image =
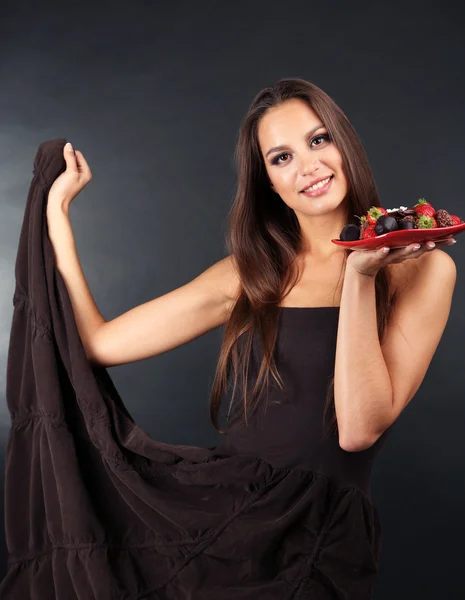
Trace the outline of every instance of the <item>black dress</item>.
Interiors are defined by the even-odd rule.
[[[267,395],[247,427],[237,420],[220,446],[205,448],[164,443],[150,438],[131,418],[106,369],[91,367],[85,355],[64,281],[55,266],[53,250],[48,237],[45,211],[49,187],[65,167],[62,153],[64,138],[41,143],[36,156],[16,260],[14,304],[7,369],[7,401],[12,421],[6,450],[5,513],[8,571],[0,586],[0,600],[292,600],[369,600],[377,573],[382,539],[379,515],[371,500],[369,484],[372,466],[386,433],[366,452],[342,451],[335,436],[323,439],[322,418],[324,391],[334,368],[338,308],[281,308],[276,360],[288,392],[288,403],[271,384]],[[254,342],[254,363],[260,358],[260,342]]]

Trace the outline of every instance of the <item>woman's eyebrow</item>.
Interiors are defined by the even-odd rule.
[[[283,145],[279,146],[277,146],[272,148],[268,150],[265,156],[265,158],[271,153],[275,151],[287,150],[287,146]],[[322,124],[319,124],[307,133],[307,137],[309,137],[315,133],[318,129],[326,127]]]

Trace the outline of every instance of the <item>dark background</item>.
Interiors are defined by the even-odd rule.
[[[465,217],[463,188],[465,71],[464,10],[462,2],[411,2],[374,4],[370,2],[212,2],[0,2],[0,192],[1,212],[0,453],[3,462],[10,422],[5,396],[6,362],[13,307],[14,265],[34,157],[41,141],[64,136],[83,152],[93,172],[93,181],[73,202],[70,213],[81,263],[96,302],[107,320],[186,283],[226,254],[224,243],[226,216],[234,196],[236,181],[232,157],[240,121],[257,91],[283,77],[302,77],[321,87],[343,108],[357,131],[368,154],[384,206],[413,205],[422,195],[435,206]],[[465,452],[463,442],[465,373],[463,367],[465,237],[457,236],[458,245],[447,250],[457,263],[458,279],[449,322],[420,390],[397,422],[373,473],[373,499],[382,517],[384,536],[380,574],[375,593],[375,600],[452,599],[464,597],[463,558],[465,488],[464,483]],[[221,440],[208,421],[208,397],[221,340],[217,329],[186,345],[151,359],[108,370],[136,422],[156,439],[184,444],[213,445]],[[6,569],[6,547],[1,534],[1,579]]]

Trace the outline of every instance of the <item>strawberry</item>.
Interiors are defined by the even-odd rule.
[[[455,215],[450,215],[453,220],[453,225],[458,225],[464,222],[457,216]]]
[[[360,223],[360,228],[362,229],[370,225],[368,221],[366,216],[357,217],[359,216],[355,215],[353,215],[355,216],[359,219]]]
[[[417,216],[415,224],[417,229],[426,228],[437,228],[437,223],[435,219],[434,218],[427,215],[425,215],[421,214]]]
[[[389,214],[385,208],[372,206],[369,210],[366,215],[366,219],[367,219],[370,225],[375,225],[377,221],[378,218],[382,215],[387,215]]]
[[[361,239],[367,239],[371,238],[376,237],[376,234],[374,230],[374,225],[372,226],[368,226],[364,228],[361,234]]]
[[[413,207],[417,215],[417,216],[424,215],[428,217],[432,217],[434,218],[436,212],[435,210],[430,203],[427,202],[424,198],[420,198],[417,204]]]

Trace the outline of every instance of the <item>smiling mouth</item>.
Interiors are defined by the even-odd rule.
[[[332,175],[328,178],[326,178],[325,182],[323,185],[317,185],[317,187],[309,187],[302,190],[301,189],[301,193],[310,192],[314,192],[324,187],[329,184],[329,183],[334,177],[334,175]]]

